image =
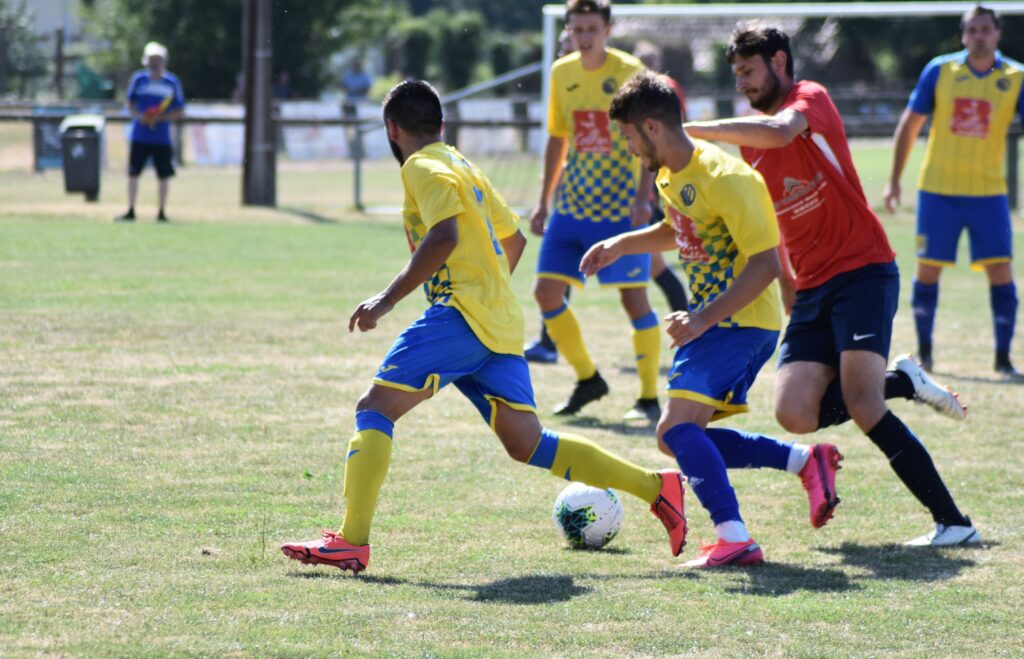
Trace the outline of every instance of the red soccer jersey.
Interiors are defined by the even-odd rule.
[[[890,262],[895,257],[881,223],[868,204],[851,157],[842,119],[824,87],[813,81],[798,81],[788,93],[780,110],[789,108],[799,112],[806,118],[809,129],[784,147],[771,149],[741,148],[742,156],[763,175],[774,203],[783,242],[795,272],[797,289],[814,288],[841,273],[871,264]]]

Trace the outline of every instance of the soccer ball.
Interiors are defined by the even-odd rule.
[[[620,499],[612,489],[599,489],[580,483],[572,483],[561,492],[555,501],[552,513],[554,523],[570,546],[577,548],[597,549],[603,547],[615,537],[620,529],[624,514]]]

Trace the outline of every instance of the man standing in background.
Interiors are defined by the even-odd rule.
[[[138,190],[138,178],[148,161],[152,159],[157,173],[158,181],[159,210],[157,216],[158,222],[168,222],[165,209],[170,177],[174,175],[171,123],[181,118],[185,104],[182,86],[177,77],[166,70],[167,48],[156,42],[150,42],[145,45],[142,62],[147,67],[134,73],[128,86],[127,101],[133,120],[131,128],[130,141],[128,195],[128,210],[116,220],[129,222],[135,220],[135,206]]]
[[[955,265],[959,236],[965,228],[969,233],[972,267],[985,270],[989,281],[995,343],[994,370],[1010,377],[1020,377],[1010,359],[1010,347],[1014,332],[1018,300],[1012,272],[1012,233],[1006,182],[1003,176],[1007,133],[1016,113],[1024,115],[1024,65],[1004,57],[997,49],[1001,34],[1001,21],[994,11],[978,5],[965,13],[961,20],[963,51],[936,57],[926,66],[895,131],[892,176],[883,196],[890,213],[900,202],[900,178],[913,145],[929,115],[932,120],[924,163],[920,174],[917,210],[917,271],[912,294],[919,357],[926,370],[933,366],[932,340],[942,268]]]

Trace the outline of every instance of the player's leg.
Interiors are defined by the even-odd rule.
[[[344,481],[345,513],[340,532],[325,531],[322,538],[306,542],[290,542],[282,545],[282,551],[291,558],[307,563],[322,563],[357,572],[367,566],[369,558],[369,535],[378,496],[389,467],[394,423],[402,416],[448,383],[479,368],[491,354],[476,337],[460,313],[454,308],[434,305],[397,338],[378,369],[372,385],[356,404],[355,432],[349,443],[346,455]],[[439,345],[447,346],[446,350],[436,350]]]
[[[169,180],[175,173],[173,162],[173,148],[170,146],[158,146],[154,153],[154,163],[157,171],[158,183],[158,196],[159,208],[157,216],[157,220],[161,222],[168,221],[165,211],[169,187]]]
[[[583,437],[543,428],[536,415],[528,367],[524,359],[518,356],[495,354],[473,373],[458,379],[454,384],[474,405],[494,431],[511,457],[520,462],[546,469],[556,476],[602,488],[610,487],[633,494],[651,505],[652,512],[661,520],[669,533],[672,553],[677,556],[685,543],[686,524],[684,515],[682,482],[678,472],[655,472],[643,469],[597,446]]]
[[[128,194],[128,208],[126,212],[114,219],[118,221],[135,221],[135,205],[137,198],[138,191],[139,177],[146,164],[148,157],[145,145],[134,141],[130,143],[127,192]]]
[[[1008,376],[1019,376],[1010,359],[1010,348],[1015,329],[1018,301],[1012,268],[1012,229],[1007,195],[973,198],[962,201],[963,205],[969,208],[969,232],[972,266],[985,268],[990,287],[990,304],[992,313],[995,344],[995,371]]]
[[[636,403],[626,414],[624,418],[644,420],[654,424],[660,416],[657,394],[662,335],[658,316],[651,308],[647,293],[647,286],[650,279],[651,257],[646,254],[624,256],[597,272],[597,278],[601,286],[619,289],[621,304],[632,325],[632,339],[639,384],[639,390]],[[590,235],[590,245],[630,230],[629,222],[599,224]]]
[[[908,489],[930,512],[936,524],[936,531],[910,542],[916,544],[959,544],[978,541],[980,537],[969,519],[961,513],[938,472],[927,449],[911,430],[886,407],[882,392],[882,385],[885,369],[885,360],[882,355],[864,350],[842,352],[840,369],[844,395],[854,421],[887,458],[892,469]]]
[[[579,262],[586,246],[581,237],[593,223],[556,213],[552,216],[543,238],[538,258],[537,275],[534,292],[549,334],[554,342],[576,373],[577,381],[573,392],[568,400],[558,406],[555,413],[569,415],[578,413],[583,406],[604,396],[608,391],[607,384],[600,375],[584,343],[581,328],[565,296],[567,285],[582,287],[585,279],[579,271]]]
[[[958,544],[978,535],[969,520],[960,512],[940,476],[927,450],[910,429],[887,408],[883,393],[886,365],[899,293],[899,279],[895,264],[865,268],[837,292],[831,310],[834,342],[840,354],[840,379],[846,406],[854,422],[886,456],[892,469],[911,492],[931,512],[938,531],[933,535],[935,544]]]
[[[955,265],[959,237],[966,225],[966,220],[959,205],[960,198],[919,191],[916,213],[916,227],[918,267],[912,290],[911,305],[913,310],[918,342],[918,356],[925,370],[931,371],[933,367],[933,332],[938,303],[941,268]]]
[[[639,384],[639,390],[636,403],[625,415],[626,420],[644,420],[655,424],[660,417],[661,412],[657,397],[662,333],[658,317],[649,304],[646,286],[626,286],[619,289],[621,303],[629,318],[632,328],[631,332]]]

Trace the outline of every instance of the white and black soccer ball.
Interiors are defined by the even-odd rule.
[[[616,536],[621,527],[624,511],[618,495],[612,489],[600,489],[580,483],[571,483],[560,493],[555,502],[552,513],[554,523],[570,546],[577,548],[597,549],[603,547]]]

